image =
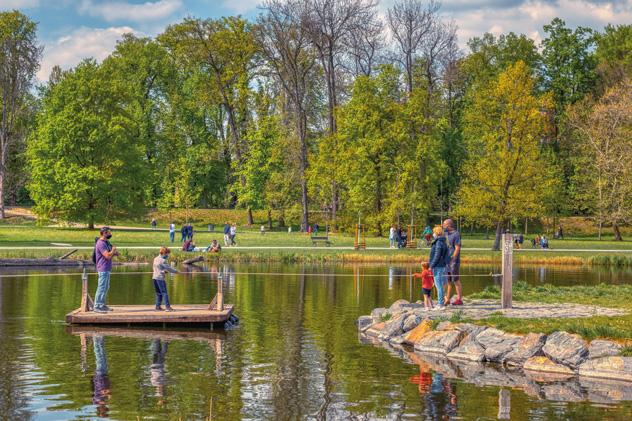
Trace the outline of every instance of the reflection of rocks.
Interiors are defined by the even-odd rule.
[[[589,359],[601,358],[611,356],[618,356],[621,350],[621,345],[615,343],[610,341],[604,340],[593,340],[590,344],[588,349],[589,353]]]
[[[534,356],[540,355],[543,346],[546,340],[546,335],[537,333],[529,333],[521,339],[517,346],[506,355],[505,356],[504,360],[506,364],[517,366],[522,366],[526,360]]]
[[[553,332],[547,339],[545,344],[542,349],[543,353],[548,357],[555,362],[566,365],[575,369],[587,358],[588,352],[587,343],[578,335],[565,332]]]
[[[582,376],[594,378],[599,378],[622,381],[632,382],[632,357],[610,356],[611,357],[606,357],[589,360],[579,366],[579,375]]]
[[[610,403],[618,401],[632,401],[632,384],[604,379],[596,379],[584,377],[580,377],[579,381],[582,387],[587,390],[588,395],[587,398],[592,402]]]
[[[542,385],[542,391],[545,399],[554,401],[575,402],[583,401],[585,398],[579,384],[575,381],[571,381],[561,384],[558,383]]]

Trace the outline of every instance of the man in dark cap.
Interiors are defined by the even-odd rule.
[[[95,295],[94,312],[104,313],[112,310],[105,304],[110,282],[110,275],[112,268],[112,258],[119,255],[117,248],[111,245],[109,241],[112,236],[111,229],[105,226],[100,229],[100,236],[95,245],[94,254],[94,261],[98,275],[98,283]]]

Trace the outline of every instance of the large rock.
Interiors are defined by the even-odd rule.
[[[361,332],[362,331],[369,327],[369,326],[373,324],[373,320],[371,316],[360,316],[357,321],[358,328]]]
[[[543,353],[549,358],[556,363],[563,364],[575,369],[588,357],[588,349],[586,341],[582,339],[579,335],[566,333],[568,332],[559,331],[549,335],[542,349]]]
[[[611,341],[603,340],[593,340],[590,344],[588,350],[589,354],[588,358],[591,359],[601,358],[611,356],[619,356],[622,346],[618,344]]]
[[[410,304],[407,300],[403,299],[399,299],[393,303],[388,310],[391,313],[401,312],[401,311],[405,310],[405,305]]]
[[[429,332],[432,331],[432,326],[430,321],[427,319],[422,322],[416,327],[410,331],[405,335],[405,343],[413,345],[417,342]]]
[[[409,314],[405,319],[402,328],[403,332],[407,332],[415,328],[421,322],[422,318],[419,316],[415,314]]]
[[[372,310],[371,314],[372,320],[373,318],[373,323],[378,323],[382,321],[382,317],[389,311],[385,308],[376,308]]]
[[[488,328],[477,335],[475,339],[484,349],[485,360],[492,362],[502,362],[507,354],[512,351],[521,340],[521,336],[509,334],[494,328]]]
[[[485,357],[485,349],[479,344],[474,340],[475,335],[468,334],[454,350],[447,354],[448,357],[456,359],[477,362],[482,362]]]
[[[376,338],[380,336],[385,326],[385,322],[378,322],[380,323],[375,323],[365,330],[365,334],[371,337]]]
[[[417,351],[430,353],[447,354],[453,350],[458,345],[465,335],[464,332],[456,330],[450,330],[446,331],[432,331],[423,336],[419,341],[415,343],[414,349]]]
[[[584,377],[597,378],[629,382],[632,382],[632,357],[610,356],[596,359],[590,359],[579,366],[579,375]]]
[[[570,368],[564,365],[555,362],[545,356],[536,356],[530,358],[526,360],[523,366],[524,370],[536,371],[552,373],[561,374],[572,376],[574,373]]]
[[[546,341],[546,335],[538,333],[529,333],[521,339],[519,343],[504,357],[504,362],[509,365],[518,366],[522,366],[526,360],[534,356],[541,355],[543,347]]]
[[[405,317],[404,315],[398,315],[386,321],[381,333],[386,337],[391,337],[400,335],[404,333],[403,328]]]

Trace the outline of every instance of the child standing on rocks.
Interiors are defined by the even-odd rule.
[[[429,267],[428,262],[423,262],[421,266],[422,266],[422,273],[413,273],[413,278],[422,278],[422,295],[423,293],[425,311],[429,311],[433,308],[434,304],[431,297],[432,289],[434,285],[434,280],[432,272]]]

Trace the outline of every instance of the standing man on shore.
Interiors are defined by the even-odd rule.
[[[98,283],[95,296],[94,312],[103,313],[111,310],[105,303],[109,288],[113,257],[119,255],[117,248],[111,245],[109,241],[112,236],[111,229],[105,226],[100,229],[100,238],[96,241],[94,254],[96,269],[98,273]]]
[[[443,223],[443,228],[446,233],[449,250],[451,256],[451,260],[446,269],[447,274],[448,286],[445,304],[450,304],[450,298],[452,290],[452,284],[456,288],[457,297],[451,305],[463,305],[462,298],[462,285],[460,281],[460,260],[461,238],[460,233],[456,230],[454,221],[451,219],[446,219]]]
[[[175,236],[175,232],[176,226],[174,222],[171,222],[169,226],[169,232],[170,242],[173,243],[174,243]]]

